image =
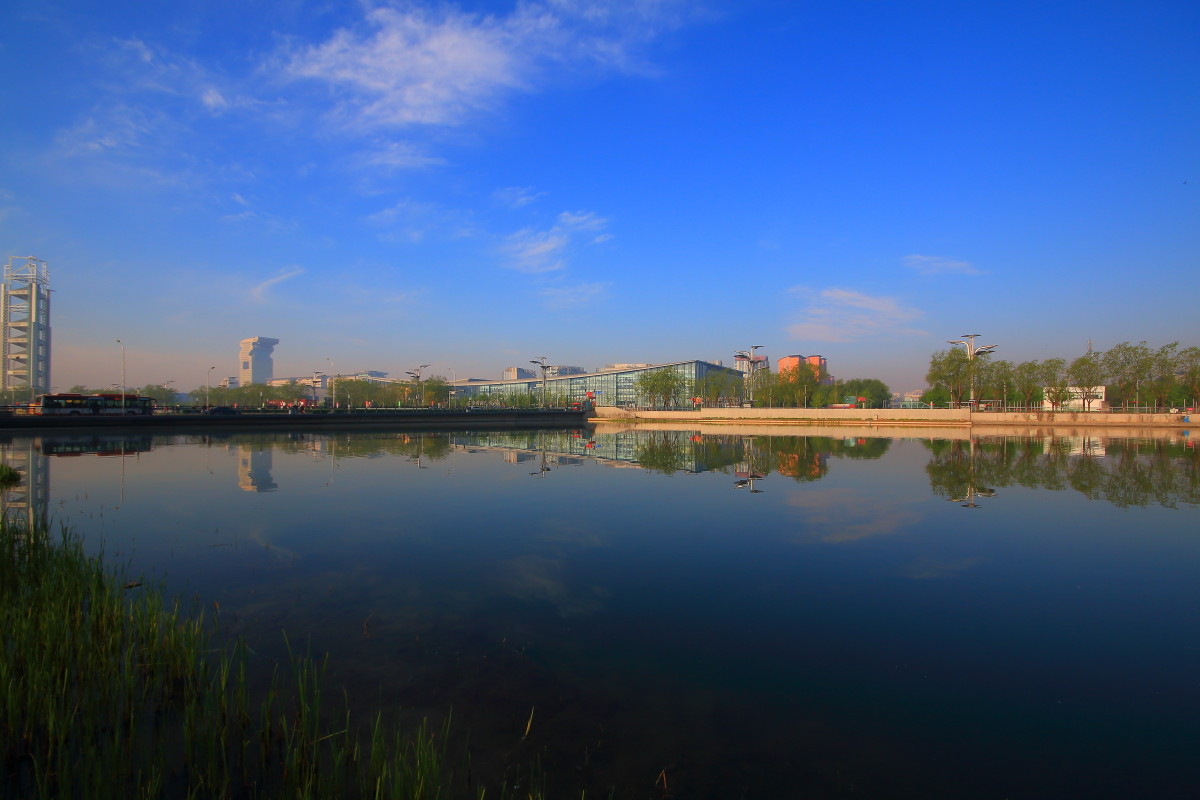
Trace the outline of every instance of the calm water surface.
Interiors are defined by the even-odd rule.
[[[1091,436],[938,440],[601,430],[416,435],[392,432],[14,438],[3,444],[4,459],[25,471],[26,483],[4,499],[9,516],[45,512],[83,532],[91,548],[159,580],[216,617],[222,635],[244,635],[264,670],[284,654],[281,632],[330,657],[331,681],[348,687],[357,710],[396,708],[415,719],[453,714],[455,731],[469,734],[480,774],[539,758],[552,796],[722,798],[839,797],[1195,797],[1200,781],[1200,453],[1186,432],[1139,440]]]

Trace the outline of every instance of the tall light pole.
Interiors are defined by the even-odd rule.
[[[332,397],[332,402],[333,410],[336,410],[337,406],[336,387],[336,369],[333,361],[331,357],[326,357],[326,359],[330,364],[331,368],[329,382],[329,386]]]
[[[413,370],[407,372],[407,374],[414,379],[417,385],[418,397],[418,406],[423,405],[423,394],[421,384],[421,378],[422,370],[429,367],[429,364],[425,364],[417,367]]]
[[[751,404],[753,403],[753,399],[756,365],[754,351],[763,347],[760,345],[755,345],[746,350],[735,353],[735,358],[740,358],[744,359],[748,362],[749,370],[747,374],[748,378],[748,397]]]
[[[114,341],[121,346],[122,364],[121,402],[121,414],[125,415],[126,391],[126,356],[125,347],[123,343],[119,338]]]
[[[982,334],[963,334],[961,340],[948,340],[948,344],[962,344],[966,349],[969,370],[970,392],[969,408],[974,409],[975,401],[974,367],[973,362],[977,356],[990,354],[998,345],[994,344],[976,347],[974,340]]]
[[[448,406],[452,409],[454,405],[454,396],[456,393],[456,375],[453,368],[447,367],[451,373],[451,383],[448,392]]]
[[[206,396],[205,407],[207,410],[210,406],[210,399],[211,377],[212,371],[215,370],[215,366],[209,366],[206,376]]]
[[[542,407],[546,408],[547,373],[551,366],[546,363],[548,357],[544,356],[540,356],[535,360],[531,360],[530,363],[537,365],[541,370],[542,394]]]

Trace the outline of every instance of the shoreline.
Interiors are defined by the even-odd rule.
[[[1082,428],[1087,429],[1106,428],[1187,430],[1195,425],[1189,413],[1053,412],[975,412],[965,409],[933,409],[915,412],[911,409],[821,409],[703,408],[692,411],[637,411],[606,406],[596,407],[587,420],[588,424],[617,423],[640,425],[648,423],[725,426],[747,425],[781,427],[841,426],[903,428],[952,428],[972,430],[986,428]]]

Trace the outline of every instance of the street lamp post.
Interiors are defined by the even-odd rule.
[[[121,346],[122,364],[121,400],[121,414],[125,415],[126,391],[126,356],[125,347],[123,343],[119,338],[114,341]]]
[[[206,376],[206,382],[205,409],[207,410],[210,406],[210,399],[211,377],[212,371],[215,370],[215,366],[209,366]]]
[[[948,340],[948,344],[962,344],[966,349],[968,361],[970,388],[969,406],[974,410],[975,398],[974,361],[977,356],[989,354],[999,345],[994,344],[975,347],[974,340],[982,334],[964,334],[961,340]]]
[[[335,412],[337,408],[336,383],[336,368],[331,357],[326,357],[326,359],[330,364],[331,368],[329,382],[329,388],[332,398],[332,407]]]
[[[453,368],[448,368],[451,373],[451,381],[450,386],[448,389],[448,396],[447,400],[449,408],[453,409],[454,405],[454,397],[456,393],[455,383],[456,385],[456,374]]]
[[[422,371],[430,366],[428,363],[417,367],[413,370],[407,372],[407,374],[414,379],[417,385],[418,399],[418,406],[423,405],[423,393],[421,383],[421,377]]]
[[[547,374],[551,366],[546,364],[547,356],[540,356],[535,360],[531,360],[530,363],[537,365],[541,370],[542,394],[542,407],[546,408]]]
[[[755,345],[746,350],[735,353],[735,358],[742,358],[746,360],[749,366],[748,377],[748,398],[751,405],[753,404],[754,386],[755,381],[756,365],[754,351],[763,347],[760,345]]]

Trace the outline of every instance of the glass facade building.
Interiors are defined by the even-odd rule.
[[[664,369],[674,370],[687,381],[692,392],[710,378],[719,377],[727,384],[740,386],[744,377],[741,371],[704,361],[693,360],[633,368],[572,375],[548,376],[545,381],[546,396],[549,401],[572,403],[582,403],[589,400],[598,405],[617,406],[642,406],[651,404],[651,400],[637,391],[636,384],[638,378],[646,373]],[[500,401],[504,396],[529,394],[540,395],[544,381],[538,377],[531,379],[510,380],[491,382],[477,382],[459,381],[454,383],[456,402],[487,401]]]

